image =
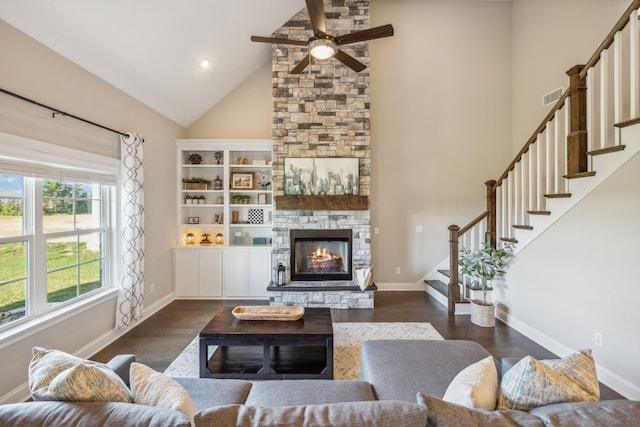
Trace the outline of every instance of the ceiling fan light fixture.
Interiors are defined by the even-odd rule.
[[[336,43],[331,39],[327,38],[317,38],[309,41],[309,53],[315,58],[321,60],[327,59],[334,56],[338,52],[338,47]]]

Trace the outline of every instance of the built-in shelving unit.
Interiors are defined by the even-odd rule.
[[[271,279],[271,259],[272,217],[274,201],[271,185],[272,145],[271,140],[177,140],[177,245],[174,251],[174,284],[177,298],[232,298],[245,297],[266,298],[266,289]],[[192,243],[187,242],[190,234],[193,238]],[[191,184],[184,181],[202,181]]]
[[[271,221],[273,209],[273,195],[271,184],[272,143],[268,140],[177,140],[178,175],[178,240],[182,246],[188,246],[186,236],[191,232],[195,237],[195,245],[199,245],[205,234],[209,235],[207,240],[220,246],[271,245]],[[201,178],[210,182],[201,188],[192,188],[183,180]],[[224,243],[220,244],[215,238],[222,233]],[[198,159],[201,163],[194,163],[194,158]]]

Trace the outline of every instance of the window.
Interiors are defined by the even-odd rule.
[[[111,210],[116,205],[115,188],[117,160],[88,154],[37,142],[39,150],[32,151],[36,156],[45,149],[50,149],[45,163],[42,159],[16,158],[11,152],[11,146],[0,146],[0,330],[53,311],[71,302],[82,301],[83,297],[111,287],[116,267],[113,262],[115,223]],[[0,133],[0,145],[5,135]]]

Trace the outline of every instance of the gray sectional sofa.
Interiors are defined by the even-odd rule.
[[[490,355],[482,346],[470,341],[381,340],[365,342],[362,348],[362,380],[311,380],[251,381],[224,379],[176,378],[189,393],[199,411],[192,420],[179,411],[129,403],[97,402],[30,402],[0,405],[0,426],[6,426],[226,426],[276,425],[403,426],[525,425],[529,426],[560,425],[640,425],[640,402],[622,400],[550,405],[527,412],[473,410],[439,400],[458,371]],[[128,369],[135,356],[121,355],[109,362],[109,366],[128,384]]]

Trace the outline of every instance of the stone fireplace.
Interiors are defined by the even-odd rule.
[[[328,306],[338,308],[373,308],[373,288],[362,291],[351,279],[330,277],[319,280],[301,280],[296,276],[292,248],[292,230],[347,230],[351,235],[351,261],[345,261],[350,268],[371,265],[369,196],[370,192],[370,114],[369,69],[356,73],[333,58],[325,61],[314,61],[301,75],[288,72],[306,56],[306,50],[297,46],[277,45],[273,47],[272,69],[273,95],[273,174],[272,181],[275,203],[273,218],[273,268],[282,263],[286,269],[286,285],[278,288],[273,286],[268,289],[271,305]],[[359,195],[330,196],[308,195],[289,196],[284,194],[285,176],[284,164],[286,158],[358,158]],[[346,0],[324,3],[327,20],[327,31],[335,35],[369,28],[369,0]],[[294,39],[306,40],[312,33],[307,12],[303,10],[273,34]],[[368,44],[364,42],[344,46],[344,51],[369,66]]]

